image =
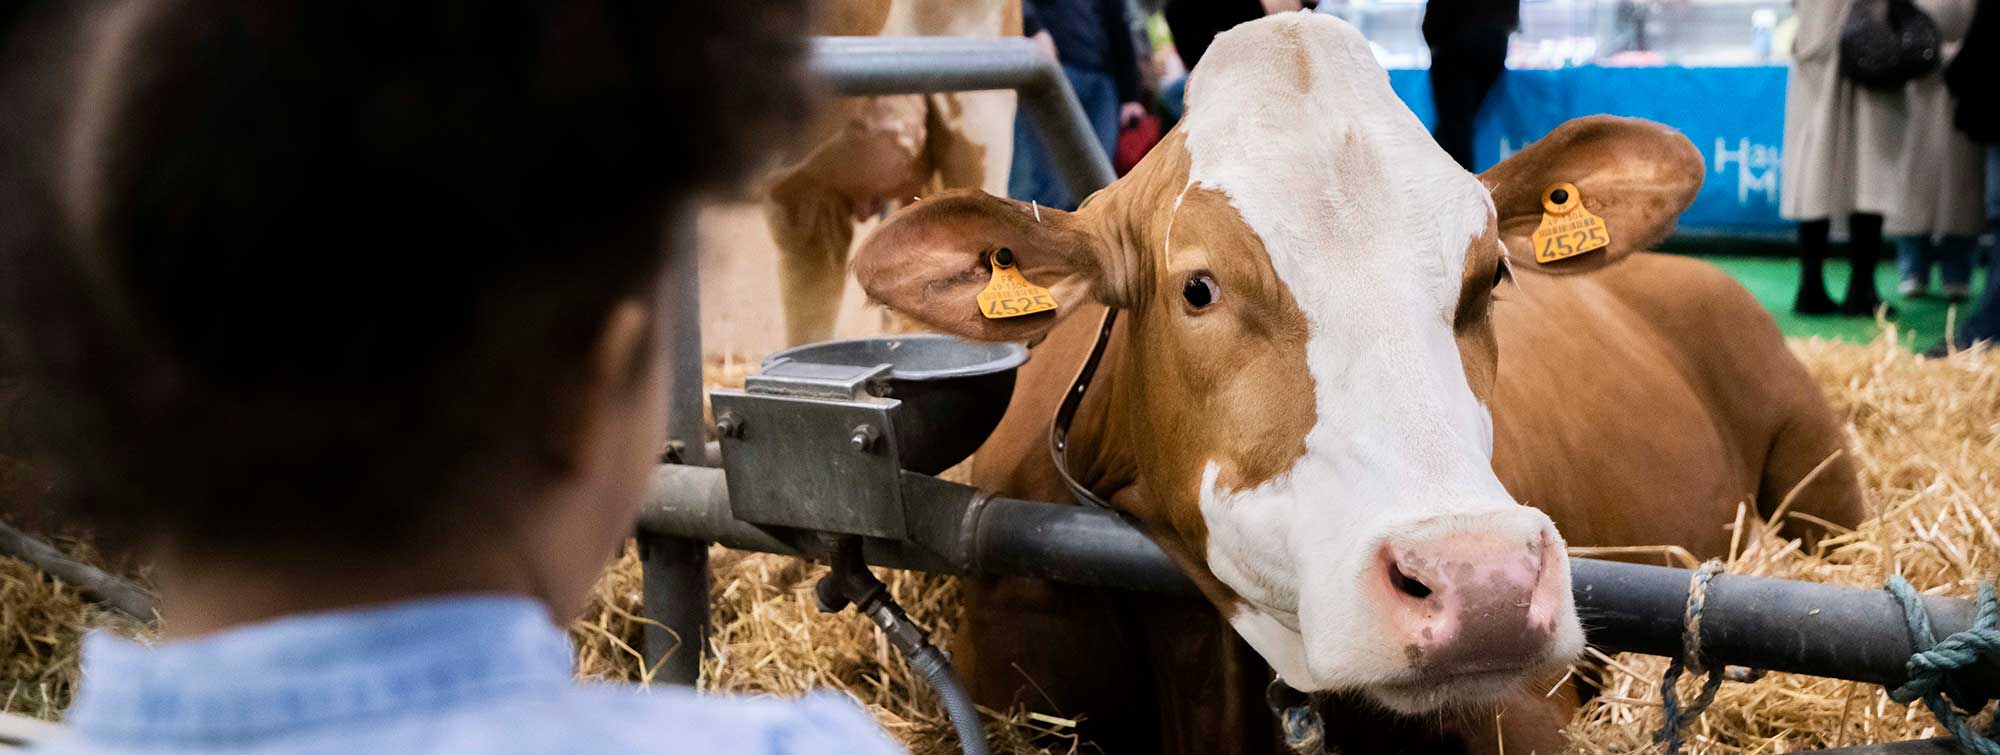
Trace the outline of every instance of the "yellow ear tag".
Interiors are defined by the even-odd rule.
[[[1014,253],[1003,246],[990,255],[991,277],[985,288],[976,296],[982,315],[988,319],[1004,319],[1055,310],[1058,305],[1051,292],[1028,281],[1019,271]]]
[[[1543,194],[1544,215],[1539,226],[1532,235],[1537,263],[1544,264],[1582,254],[1608,246],[1610,240],[1604,220],[1584,209],[1579,190],[1572,184],[1565,182],[1550,186]]]

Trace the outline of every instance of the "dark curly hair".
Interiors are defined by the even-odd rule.
[[[54,458],[60,510],[117,542],[162,536],[184,547],[246,552],[302,547],[395,550],[472,515],[492,469],[533,467],[554,405],[614,304],[655,286],[671,234],[695,195],[739,182],[782,128],[805,114],[800,71],[806,11],[802,0],[292,0],[128,0],[55,4],[11,34],[0,97],[0,285],[12,349],[52,411],[38,412],[33,441]]]

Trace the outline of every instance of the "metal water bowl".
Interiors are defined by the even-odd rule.
[[[761,368],[766,373],[788,362],[861,368],[889,365],[888,380],[872,382],[866,389],[873,395],[902,401],[894,421],[900,465],[907,470],[934,476],[965,459],[981,446],[1005,413],[1011,398],[1017,368],[1027,360],[1028,350],[1019,344],[974,342],[948,335],[929,334],[822,342],[793,348],[768,356]]]

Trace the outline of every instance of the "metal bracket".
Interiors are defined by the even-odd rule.
[[[888,364],[869,368],[782,361],[749,378],[743,391],[716,390],[710,395],[721,436],[723,467],[731,495],[731,515],[752,524],[902,540],[907,533],[901,490],[894,417],[902,402],[869,393],[889,375]]]

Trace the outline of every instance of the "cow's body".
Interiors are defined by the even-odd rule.
[[[1221,35],[1190,77],[1188,116],[1136,169],[1068,214],[962,191],[929,198],[894,216],[862,248],[855,272],[870,295],[932,327],[983,340],[1037,341],[1006,417],[972,464],[976,482],[1018,498],[1069,499],[1048,451],[1049,426],[1110,305],[1121,317],[1069,432],[1068,467],[1081,483],[1131,518],[1202,588],[1202,601],[1010,580],[972,581],[958,657],[980,702],[1085,717],[1087,733],[1109,752],[1256,752],[1273,745],[1260,694],[1273,673],[1298,689],[1327,693],[1329,735],[1343,751],[1554,751],[1576,691],[1556,680],[1583,649],[1564,546],[1677,544],[1705,556],[1723,552],[1740,501],[1767,515],[1821,463],[1833,458],[1790,508],[1842,526],[1859,519],[1860,497],[1837,423],[1768,317],[1740,286],[1702,262],[1639,253],[1664,235],[1698,190],[1705,167],[1685,137],[1652,123],[1600,116],[1570,122],[1477,177],[1458,169],[1399,102],[1358,31],[1324,16],[1285,13]],[[975,300],[994,270],[1011,264],[1063,304],[1057,312],[997,319]],[[1580,255],[1538,262],[1533,232],[1548,211],[1600,222],[1601,246]]]
[[[1506,293],[1493,311],[1501,355],[1494,402],[1495,468],[1510,493],[1548,512],[1572,546],[1683,546],[1702,558],[1724,555],[1739,502],[1751,502],[1765,516],[1813,469],[1842,448],[1842,430],[1802,365],[1788,352],[1771,316],[1729,277],[1706,262],[1642,253],[1590,277],[1523,276],[1519,290]],[[1231,640],[1227,625],[1207,602],[1008,580],[978,580],[969,585],[960,664],[987,705],[1043,705],[1096,722],[1107,751],[1239,752],[1270,745],[1270,716],[1257,705],[1268,677],[1255,655]],[[975,483],[1017,498],[1060,501],[1071,499],[1047,452],[1048,428],[1058,402],[1094,340],[1097,310],[1061,322],[1023,368],[1007,416],[974,460]],[[1345,752],[1414,751],[1418,745],[1489,747],[1490,713],[1394,720],[1367,705],[1335,703],[1327,718]],[[1072,464],[1088,483],[1124,476],[1092,454],[1120,441],[1104,432],[1110,406],[1133,375],[1122,363],[1125,329],[1119,328],[1075,422]],[[1838,459],[1796,496],[1790,509],[1845,525],[1859,521],[1862,503],[1850,464]],[[1516,748],[1549,739],[1571,710],[1571,691],[1560,689],[1549,705],[1515,705],[1503,718]],[[1273,406],[1245,409],[1274,413],[1294,397],[1272,396]],[[1096,489],[1114,500],[1126,490],[1114,484]]]
[[[1702,558],[1725,556],[1739,502],[1754,502],[1753,513],[1768,516],[1801,481],[1844,448],[1844,431],[1803,366],[1787,349],[1773,319],[1738,283],[1710,264],[1685,258],[1643,253],[1589,277],[1524,279],[1521,294],[1507,297],[1495,309],[1501,356],[1495,409],[1496,471],[1516,497],[1549,513],[1572,546],[1680,545]],[[1863,505],[1851,460],[1842,455],[1798,492],[1791,509],[1848,527],[1859,521]],[[1786,533],[1810,537],[1815,529],[1786,521]]]
[[[810,343],[830,337],[841,302],[854,226],[888,207],[940,189],[973,188],[1005,194],[1012,148],[1014,93],[995,91],[842,98],[809,128],[806,150],[769,178],[766,206],[767,219],[780,253],[779,270],[788,343]],[[1020,0],[840,0],[826,4],[813,31],[820,36],[1017,36],[1021,28]]]

